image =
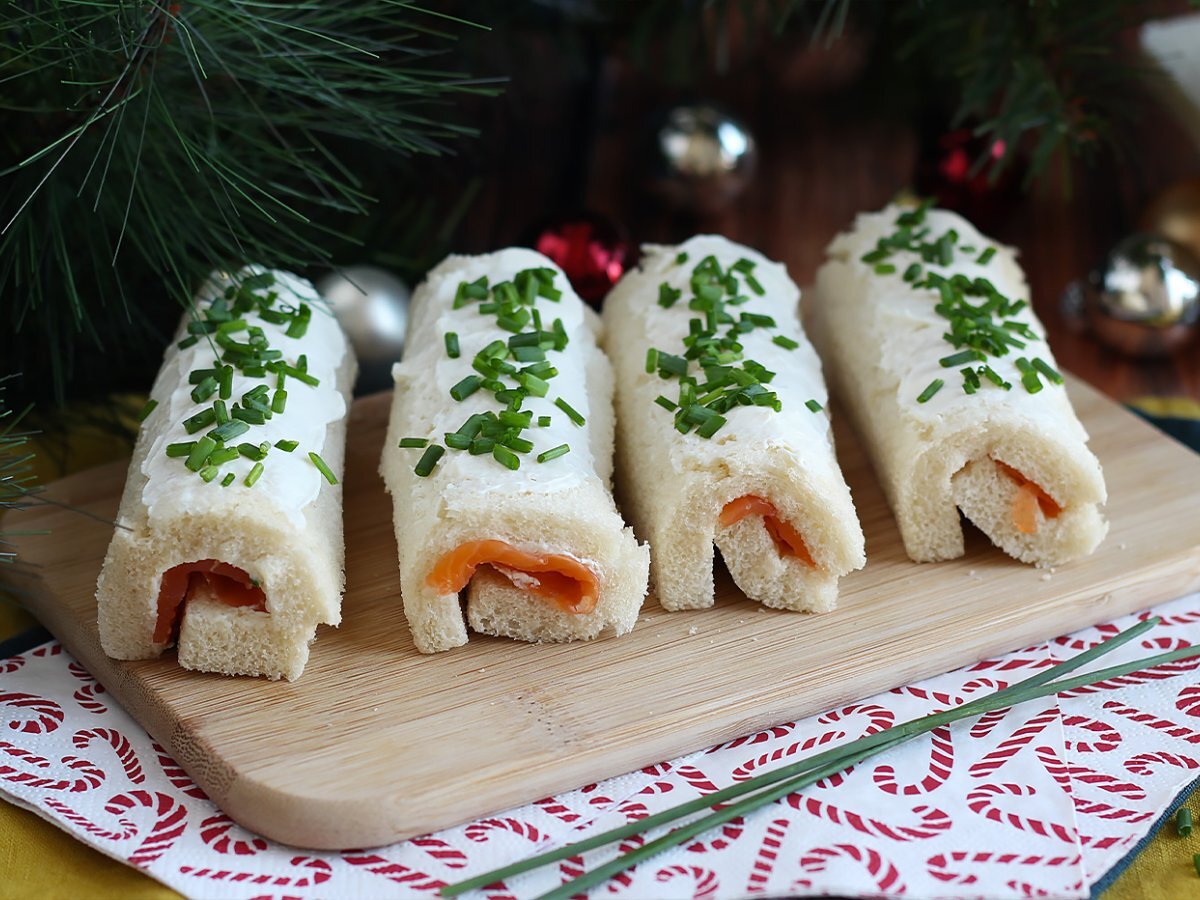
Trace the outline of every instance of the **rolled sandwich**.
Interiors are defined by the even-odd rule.
[[[834,608],[840,577],[864,564],[864,542],[852,501],[835,456],[820,365],[798,319],[799,292],[783,266],[721,237],[698,236],[677,247],[646,246],[640,267],[623,276],[605,302],[606,347],[615,368],[618,419],[617,465],[623,505],[639,535],[651,544],[654,591],[667,610],[703,608],[714,605],[714,542],[733,578],[746,595],[766,605],[789,610],[820,612]]]
[[[392,497],[405,614],[417,649],[428,654],[465,644],[468,637],[458,593],[466,589],[466,621],[476,632],[528,641],[565,641],[594,638],[610,625],[618,635],[632,630],[646,592],[648,555],[618,514],[611,493],[613,426],[611,369],[597,346],[598,319],[577,297],[561,272],[544,257],[529,250],[509,249],[483,256],[451,256],[435,268],[413,295],[404,358],[394,369],[395,395],[380,468]]]
[[[150,659],[176,643],[181,666],[204,671],[295,679],[303,672],[318,623],[338,625],[343,584],[342,471],[348,404],[356,370],[355,357],[338,325],[309,283],[288,273],[249,268],[231,276],[215,274],[195,297],[194,307],[167,353],[145,409],[116,524],[97,588],[99,632],[105,653],[118,659]]]
[[[858,217],[852,229],[834,239],[818,276],[813,330],[836,389],[866,446],[899,525],[907,553],[915,562],[957,558],[965,553],[959,509],[1003,551],[1024,562],[1049,567],[1092,553],[1108,529],[1098,507],[1107,499],[1100,464],[1087,447],[1088,436],[1072,409],[1042,326],[1028,304],[1029,290],[1013,250],[991,241],[957,214],[924,206],[913,208],[892,207]]]

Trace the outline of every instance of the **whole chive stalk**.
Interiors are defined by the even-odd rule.
[[[755,777],[637,821],[442,888],[442,896],[455,896],[663,825],[756,791],[753,796],[673,831],[542,896],[541,900],[565,900],[650,856],[681,843],[709,829],[826,778],[878,752],[899,745],[910,738],[966,718],[1128,674],[1171,661],[1200,656],[1200,647],[1188,647],[1064,680],[1054,680],[1135,639],[1162,621],[1153,617],[1081,653],[1002,690],[947,711],[912,720]]]

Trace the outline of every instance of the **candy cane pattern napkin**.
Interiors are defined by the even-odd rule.
[[[725,898],[822,895],[927,898],[1079,898],[1136,844],[1177,794],[1200,775],[1200,661],[1188,660],[939,729],[648,861],[589,893],[591,898]],[[378,849],[316,854],[286,847],[249,833],[226,818],[180,768],[56,642],[0,662],[0,794],[41,815],[95,848],[142,870],[186,895],[201,898],[431,897],[445,884],[647,815],[810,754],[992,691],[1078,652],[1153,613],[1146,612],[845,706],[451,830]],[[1200,642],[1200,593],[1153,609],[1165,622],[1134,644],[1106,656],[1100,665]],[[613,856],[617,848],[602,848],[478,893],[490,900],[533,897]],[[636,837],[620,844],[623,851],[650,838]]]

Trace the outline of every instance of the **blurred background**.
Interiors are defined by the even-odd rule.
[[[385,387],[387,365],[400,351],[408,291],[442,255],[526,244],[555,258],[592,303],[637,259],[639,245],[717,231],[783,261],[801,286],[811,281],[829,239],[855,216],[905,194],[931,195],[1020,251],[1039,310],[1062,364],[1123,401],[1159,396],[1157,413],[1185,419],[1200,396],[1196,343],[1200,239],[1200,12],[1186,0],[975,0],[542,0],[230,5],[218,2],[98,4],[66,1],[7,5],[0,56],[0,372],[10,463],[21,431],[37,428],[43,475],[80,464],[79,434],[97,432],[125,443],[178,317],[204,273],[250,260],[301,271],[327,290],[366,363],[359,392]]]

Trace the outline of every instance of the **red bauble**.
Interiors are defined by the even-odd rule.
[[[629,257],[629,242],[621,228],[609,220],[595,214],[582,214],[556,219],[546,224],[538,231],[533,243],[534,248],[549,258],[562,268],[577,293],[589,304],[598,307],[606,294],[625,271]]]

